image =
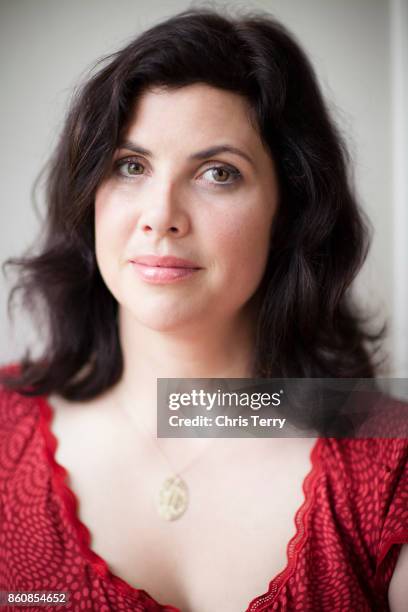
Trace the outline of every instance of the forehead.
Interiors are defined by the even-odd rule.
[[[151,140],[168,138],[172,137],[179,142],[183,140],[185,144],[193,143],[212,144],[214,140],[233,140],[247,146],[256,146],[260,144],[260,139],[249,103],[245,97],[236,93],[216,88],[206,84],[198,83],[175,89],[161,88],[157,87],[146,90],[138,97],[124,132],[126,138],[133,138],[139,140],[143,138]]]

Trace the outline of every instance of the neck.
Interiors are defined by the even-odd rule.
[[[255,317],[246,312],[232,320],[202,322],[193,328],[164,332],[155,330],[142,325],[124,308],[119,309],[119,331],[124,363],[123,375],[115,390],[121,398],[127,414],[135,423],[139,423],[151,432],[155,432],[157,423],[157,409],[156,402],[157,378],[247,378],[253,376],[253,360],[255,337]]]

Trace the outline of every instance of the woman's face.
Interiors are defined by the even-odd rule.
[[[112,172],[97,189],[95,201],[95,233],[97,262],[104,281],[122,309],[146,326],[161,331],[177,330],[182,326],[207,322],[229,322],[240,315],[261,281],[267,260],[271,227],[278,203],[278,186],[274,164],[249,118],[245,97],[203,84],[194,84],[175,90],[152,89],[139,98],[121,144],[115,153]],[[171,256],[188,260],[194,269],[179,270],[172,261],[136,262],[139,257],[150,256]]]

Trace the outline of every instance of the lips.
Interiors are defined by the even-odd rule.
[[[171,256],[142,255],[131,259],[131,262],[134,263],[151,267],[178,268],[201,269],[196,263],[189,260]]]
[[[202,268],[192,261],[176,257],[170,256],[143,255],[135,257],[130,260],[139,276],[143,280],[149,283],[158,284],[165,284],[178,282],[188,278],[198,273]]]

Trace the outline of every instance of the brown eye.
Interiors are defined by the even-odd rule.
[[[232,167],[226,166],[214,166],[207,169],[202,175],[208,184],[215,187],[220,186],[224,186],[226,187],[234,185],[242,176],[240,172],[236,169]],[[207,175],[210,179],[204,177]]]
[[[128,162],[126,165],[126,167],[128,174],[132,175],[136,174],[140,174],[141,172],[137,171],[140,170],[142,168],[141,164],[137,162]]]
[[[216,182],[225,182],[227,181],[230,174],[228,170],[224,168],[220,167],[217,167],[212,169],[212,175]]]
[[[143,174],[144,167],[139,161],[135,160],[121,160],[116,164],[117,171],[121,176],[128,177],[137,176]]]

